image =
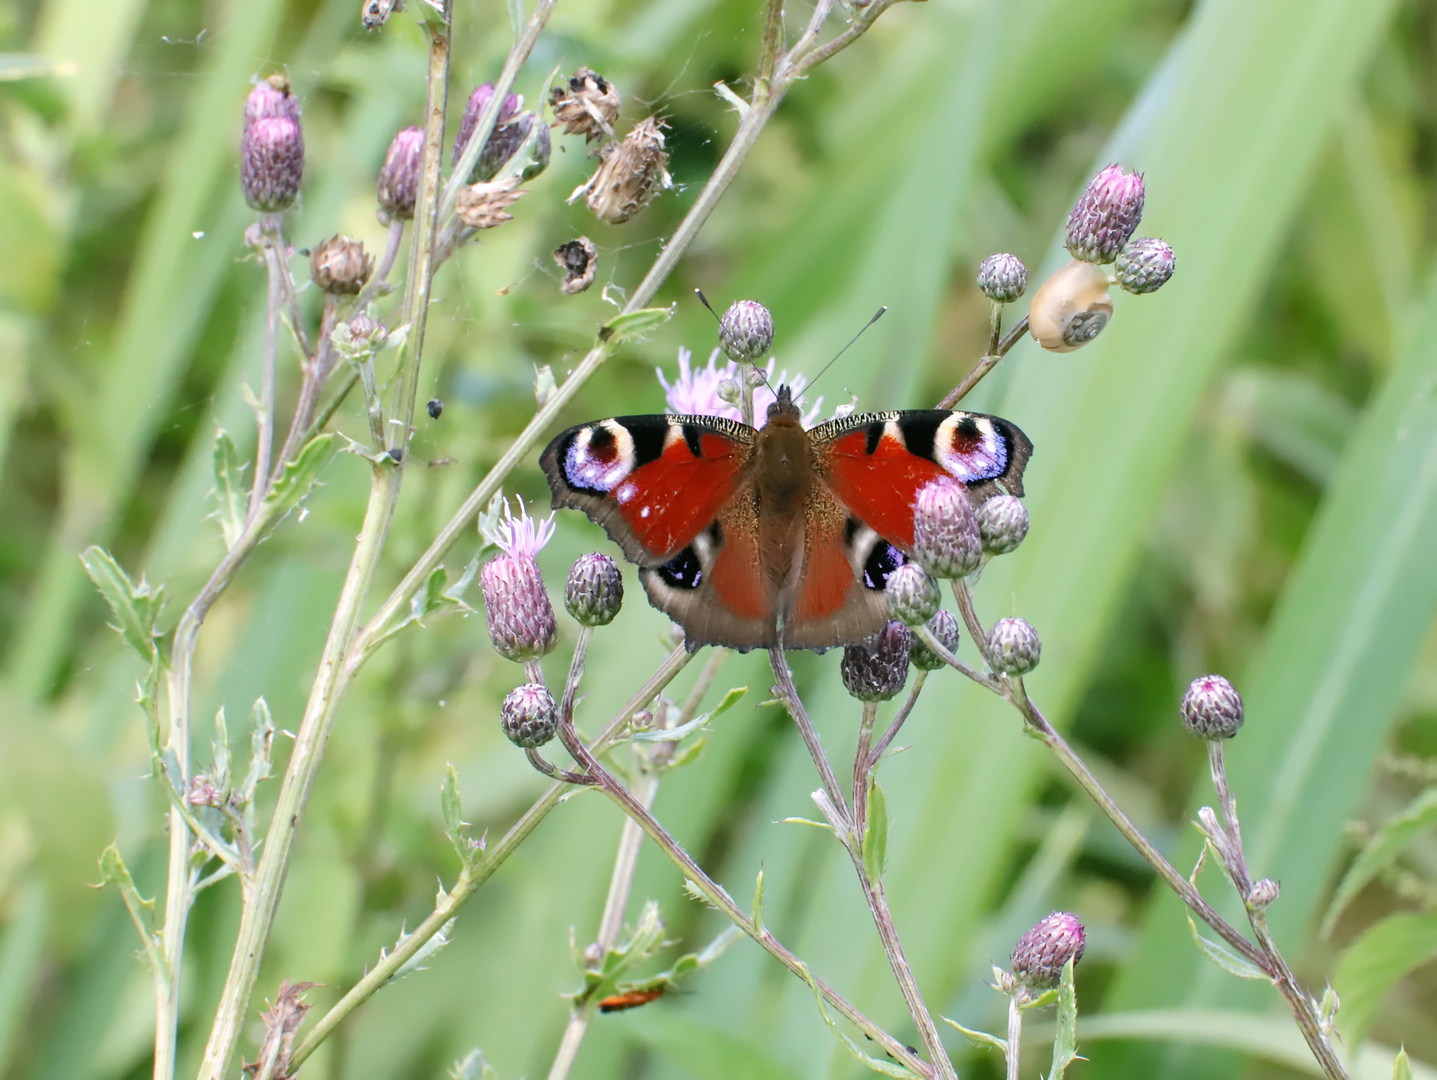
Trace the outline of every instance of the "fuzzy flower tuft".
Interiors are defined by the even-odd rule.
[[[554,533],[553,515],[541,522],[530,518],[521,501],[519,515],[514,517],[506,501],[501,519],[486,532],[486,537],[500,548],[502,553],[486,564],[481,573],[480,579],[491,639],[497,651],[508,659],[520,662],[538,659],[554,649],[557,637],[556,619],[535,557]]]
[[[666,405],[670,412],[683,415],[718,416],[733,420],[741,419],[740,408],[720,397],[720,386],[726,380],[737,384],[740,377],[737,363],[729,361],[719,368],[718,361],[722,354],[721,349],[714,348],[705,367],[693,367],[691,351],[680,348],[678,356],[679,371],[673,383],[668,382],[661,368],[654,369],[665,391]],[[791,387],[795,401],[802,405],[807,379],[800,374],[790,379],[786,369],[774,373],[775,361],[771,358],[763,368],[769,384],[755,387],[753,394],[755,421],[760,428],[766,423],[768,406],[776,401],[776,387],[787,384]],[[802,417],[803,426],[810,427],[819,420],[823,399],[820,395]]]

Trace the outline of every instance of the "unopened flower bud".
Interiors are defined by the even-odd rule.
[[[547,126],[538,121],[533,112],[525,111],[508,123],[496,127],[481,152],[474,174],[481,181],[491,181],[523,145],[537,124],[538,129],[529,159],[517,177],[521,182],[537,176],[547,168],[551,154],[551,138]]]
[[[279,72],[257,82],[246,100],[243,117],[243,125],[246,130],[259,119],[283,117],[299,121],[301,113],[298,100],[292,93],[288,78]]]
[[[1025,988],[1042,991],[1056,988],[1059,984],[1064,966],[1070,960],[1075,962],[1082,957],[1085,947],[1085,932],[1081,922],[1075,915],[1065,912],[1053,912],[1020,937],[1010,956],[1010,968],[1018,983]]]
[[[567,79],[567,87],[555,86],[550,91],[550,104],[557,121],[564,124],[563,134],[583,134],[587,143],[600,136],[613,136],[613,126],[619,114],[620,97],[615,87],[601,76],[586,67],[582,67]]]
[[[1193,680],[1184,694],[1180,708],[1181,721],[1187,730],[1198,737],[1209,740],[1234,737],[1243,723],[1243,704],[1239,694],[1229,681],[1219,675],[1206,675]]]
[[[1032,625],[1020,618],[1005,618],[997,621],[989,632],[988,647],[992,663],[998,671],[1012,675],[1024,675],[1038,666],[1041,650],[1040,640]]]
[[[380,172],[377,185],[377,196],[380,207],[392,219],[409,220],[414,214],[420,176],[424,138],[422,128],[411,126],[400,131],[393,139]]]
[[[1095,265],[1074,260],[1062,267],[1046,280],[1032,300],[1029,313],[1029,330],[1035,340],[1045,349],[1058,352],[1072,351],[1086,344],[1098,336],[1110,320],[1113,310],[1106,271]]]
[[[891,699],[902,690],[908,675],[911,634],[906,626],[898,622],[889,622],[886,627],[865,642],[845,647],[840,667],[842,680],[850,695],[861,701],[874,702]]]
[[[718,398],[725,403],[731,405],[739,405],[741,398],[741,388],[738,382],[733,379],[726,378],[719,381],[715,392]]]
[[[1025,506],[1017,497],[1005,494],[991,497],[980,506],[977,512],[978,526],[984,550],[992,555],[1003,555],[1016,550],[1026,536],[1029,528],[1029,517]]]
[[[566,583],[565,604],[567,611],[582,625],[592,627],[606,625],[614,619],[620,610],[623,598],[623,584],[621,572],[612,558],[600,553],[584,554],[573,564]]]
[[[526,749],[536,748],[550,742],[557,729],[557,708],[554,698],[542,683],[527,683],[509,692],[501,705],[501,718],[504,734],[516,746]]]
[[[739,300],[730,305],[721,318],[719,326],[719,341],[726,355],[733,361],[752,361],[765,355],[771,348],[774,336],[774,326],[771,314],[767,308],[759,302],[750,300]]]
[[[457,165],[485,109],[493,98],[494,88],[492,83],[485,83],[476,88],[470,95],[460,122],[452,152],[451,165]],[[519,107],[519,98],[509,93],[500,107],[494,125],[496,132],[513,118]],[[469,179],[481,179],[476,166]]]
[[[223,795],[208,776],[200,773],[192,777],[186,800],[191,806],[218,807],[223,803]]]
[[[1005,252],[988,256],[980,265],[977,280],[978,286],[989,299],[999,303],[1011,303],[1023,296],[1028,280],[1027,268],[1017,256]]]
[[[603,221],[613,224],[622,223],[644,208],[658,192],[673,184],[667,169],[665,141],[658,121],[652,116],[640,122],[619,145],[603,148],[601,165],[589,180],[571,193],[568,202],[584,195],[588,208]]]
[[[1119,253],[1116,261],[1115,274],[1118,284],[1125,290],[1134,294],[1144,294],[1158,291],[1171,277],[1175,268],[1175,257],[1171,247],[1161,239],[1151,238],[1140,238],[1129,241]]]
[[[297,115],[261,116],[245,125],[241,143],[241,177],[243,194],[249,206],[264,213],[278,212],[291,206],[299,193],[305,158],[304,140]]]
[[[598,941],[589,943],[583,953],[583,963],[588,968],[597,969],[603,960],[605,953],[604,947]]]
[[[898,567],[889,576],[883,591],[889,617],[911,627],[924,624],[938,609],[941,599],[937,582],[929,573],[916,563],[909,562]]]
[[[1131,237],[1141,219],[1145,198],[1144,184],[1141,174],[1123,172],[1122,166],[1114,164],[1102,169],[1088,185],[1071,212],[1066,225],[1066,246],[1075,259],[1093,263],[1111,263]]]
[[[1277,900],[1280,892],[1279,884],[1271,878],[1263,878],[1253,884],[1246,899],[1249,907],[1263,910]]]
[[[589,238],[581,236],[558,246],[552,253],[553,259],[566,274],[560,288],[563,294],[570,295],[584,292],[593,282],[597,265],[597,248]]]
[[[315,246],[311,253],[311,277],[315,285],[325,292],[336,295],[357,295],[372,275],[374,261],[366,254],[362,243],[347,237],[337,235]]]
[[[949,611],[940,609],[927,621],[926,626],[937,642],[951,654],[956,654],[960,639],[960,631],[957,619]],[[914,632],[910,646],[910,659],[914,666],[926,671],[938,670],[946,666],[946,661],[927,646],[918,634]]]
[[[959,578],[970,574],[981,564],[982,542],[977,520],[966,491],[960,484],[945,475],[927,483],[919,492],[915,506],[914,527],[914,554],[920,564],[937,578]]]
[[[359,311],[352,315],[348,323],[349,331],[352,340],[365,342],[372,348],[376,350],[383,347],[387,339],[387,329],[383,323],[370,317],[366,312]]]
[[[531,555],[507,552],[492,559],[481,572],[480,579],[491,640],[500,655],[517,662],[536,660],[553,650],[557,639],[556,620],[537,563]]]

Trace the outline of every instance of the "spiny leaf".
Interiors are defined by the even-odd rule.
[[[213,463],[216,497],[218,505],[215,515],[219,521],[226,548],[232,548],[244,530],[247,508],[247,495],[243,481],[243,469],[233,440],[222,427],[217,431],[213,453]]]
[[[659,308],[648,308],[618,316],[603,327],[600,332],[600,339],[614,345],[650,332],[670,320],[675,312],[674,306]]]
[[[1070,957],[1065,963],[1061,975],[1058,993],[1057,1028],[1054,1043],[1052,1062],[1048,1080],[1062,1080],[1066,1068],[1078,1058],[1076,1038],[1077,1008],[1073,974],[1074,959]]]
[[[264,498],[261,512],[271,521],[278,520],[291,511],[309,493],[323,468],[331,458],[336,436],[332,433],[323,433],[312,438],[301,450],[294,460],[286,464],[282,475]]]
[[[463,868],[469,868],[482,852],[481,846],[473,839],[471,828],[463,819],[463,811],[456,770],[452,764],[448,764],[441,794],[441,808],[446,831]]]
[[[885,865],[888,834],[888,816],[885,797],[875,777],[870,776],[868,787],[868,811],[863,844],[863,859],[865,871],[870,881],[876,883],[881,881]]]
[[[137,586],[109,553],[99,546],[85,548],[80,557],[88,574],[110,607],[117,622],[114,627],[147,663],[152,660],[157,650],[155,640],[158,635],[156,623],[163,605],[163,588],[153,588],[142,579]]]

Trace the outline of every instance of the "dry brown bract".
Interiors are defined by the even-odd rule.
[[[586,67],[581,67],[567,81],[567,89],[557,86],[551,89],[550,104],[558,121],[564,124],[563,134],[583,134],[587,142],[603,136],[612,137],[620,106],[620,97],[615,87],[601,76]]]
[[[457,203],[457,215],[467,226],[480,230],[492,228],[511,220],[513,216],[505,211],[520,197],[528,193],[518,188],[519,179],[515,177],[489,183],[478,183],[467,186],[460,191]]]
[[[286,979],[281,985],[272,1008],[260,1014],[266,1034],[257,1059],[254,1063],[243,1065],[243,1071],[251,1077],[265,1072],[276,1080],[286,1080],[292,1075],[289,1070],[293,1039],[311,1006],[301,1000],[302,993],[320,984],[309,982],[292,983]]]
[[[566,274],[560,290],[567,295],[582,293],[593,283],[597,264],[597,249],[590,239],[582,236],[558,246],[552,254],[554,260]]]
[[[337,235],[318,244],[311,253],[311,277],[314,283],[325,292],[337,295],[357,295],[373,273],[373,259],[367,255],[362,243],[345,236]]]
[[[672,181],[666,169],[667,155],[659,121],[652,116],[640,122],[618,146],[605,147],[602,152],[602,162],[592,177],[570,195],[569,203],[583,195],[589,208],[603,221],[616,224],[626,221],[647,205],[658,191],[671,186]]]

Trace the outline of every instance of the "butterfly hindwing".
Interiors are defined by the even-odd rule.
[[[852,514],[889,541],[911,551],[914,507],[921,487],[945,474],[965,484],[976,503],[1001,490],[1022,496],[1022,475],[1033,447],[1018,427],[1000,418],[982,414],[936,410],[916,410],[863,415],[820,425],[810,432],[820,476]]]
[[[740,484],[752,446],[752,429],[717,417],[646,415],[614,418],[571,428],[553,439],[539,459],[553,492],[553,506],[580,508],[618,544],[628,558],[641,566],[658,567],[681,555],[702,531],[712,524]]]

